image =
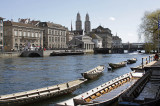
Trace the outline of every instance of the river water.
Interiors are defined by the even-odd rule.
[[[66,56],[47,57],[33,58],[22,58],[18,57],[12,58],[0,58],[0,95],[8,94],[13,93],[29,90],[45,87],[54,85],[74,80],[80,78],[82,78],[81,73],[89,70],[98,66],[99,65],[105,65],[105,69],[103,73],[99,78],[95,80],[89,81],[81,85],[81,87],[71,94],[65,95],[59,97],[53,98],[47,100],[32,104],[29,105],[32,106],[51,106],[58,102],[60,102],[68,99],[82,93],[87,91],[108,81],[119,76],[129,72],[131,71],[130,67],[134,67],[140,65],[142,57],[145,57],[149,55],[145,54],[129,53],[131,54],[95,54],[97,55],[91,54],[86,55]],[[125,61],[131,58],[137,58],[138,60],[136,63],[128,65],[125,67],[111,71],[107,71],[108,63],[114,62],[115,63],[123,61]]]

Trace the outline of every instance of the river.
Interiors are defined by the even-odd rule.
[[[0,58],[0,95],[8,94],[13,93],[29,90],[45,87],[53,85],[58,84],[77,79],[82,77],[81,73],[89,70],[100,65],[105,65],[105,69],[103,73],[99,78],[95,80],[89,81],[81,85],[81,87],[71,94],[49,99],[47,100],[36,103],[31,104],[31,106],[50,106],[55,104],[55,103],[63,101],[82,93],[87,91],[108,81],[119,76],[124,74],[130,72],[130,67],[132,67],[140,65],[142,57],[145,57],[149,55],[145,54],[129,53],[131,54],[95,54],[97,55],[91,54],[86,55],[66,56],[47,57],[33,58],[22,58],[18,57],[12,58]],[[125,61],[131,58],[137,58],[138,61],[136,63],[128,65],[127,66],[113,71],[109,71],[107,70],[108,64],[112,62],[115,63],[123,61]]]

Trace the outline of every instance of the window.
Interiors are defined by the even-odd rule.
[[[26,36],[26,32],[23,32],[23,36]]]
[[[57,42],[57,37],[55,37],[55,42]]]
[[[32,37],[34,37],[34,33],[32,31]]]
[[[35,37],[38,37],[38,33],[35,33]]]
[[[14,30],[14,35],[17,36],[18,36],[18,31],[16,30]]]
[[[39,33],[39,37],[41,37],[41,33]]]
[[[28,37],[30,37],[30,32],[28,32]]]
[[[49,42],[51,42],[51,37],[49,37]]]
[[[57,35],[57,31],[55,29],[55,35]]]
[[[19,36],[22,36],[22,31],[19,31]]]

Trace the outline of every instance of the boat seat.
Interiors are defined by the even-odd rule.
[[[91,100],[89,97],[85,99],[84,98],[85,102],[90,102]]]
[[[97,97],[101,96],[101,93],[97,92],[99,93],[96,93],[96,96],[99,96]]]
[[[93,99],[97,98],[97,96],[93,95],[90,97]]]
[[[100,94],[105,94],[105,91],[103,90],[99,91],[102,93]]]
[[[109,88],[106,88],[105,91],[107,94],[109,92]]]

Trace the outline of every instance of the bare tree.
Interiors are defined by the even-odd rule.
[[[148,45],[153,47],[147,47],[145,48],[151,48],[152,50],[156,49],[158,42],[158,34],[160,34],[158,31],[159,31],[158,28],[158,15],[160,15],[160,9],[156,10],[151,12],[147,11],[144,13],[143,19],[142,17],[142,22],[139,27],[139,37],[140,39],[143,35],[145,39],[146,44],[147,43],[152,43],[152,45]],[[152,46],[156,46],[154,47]]]

